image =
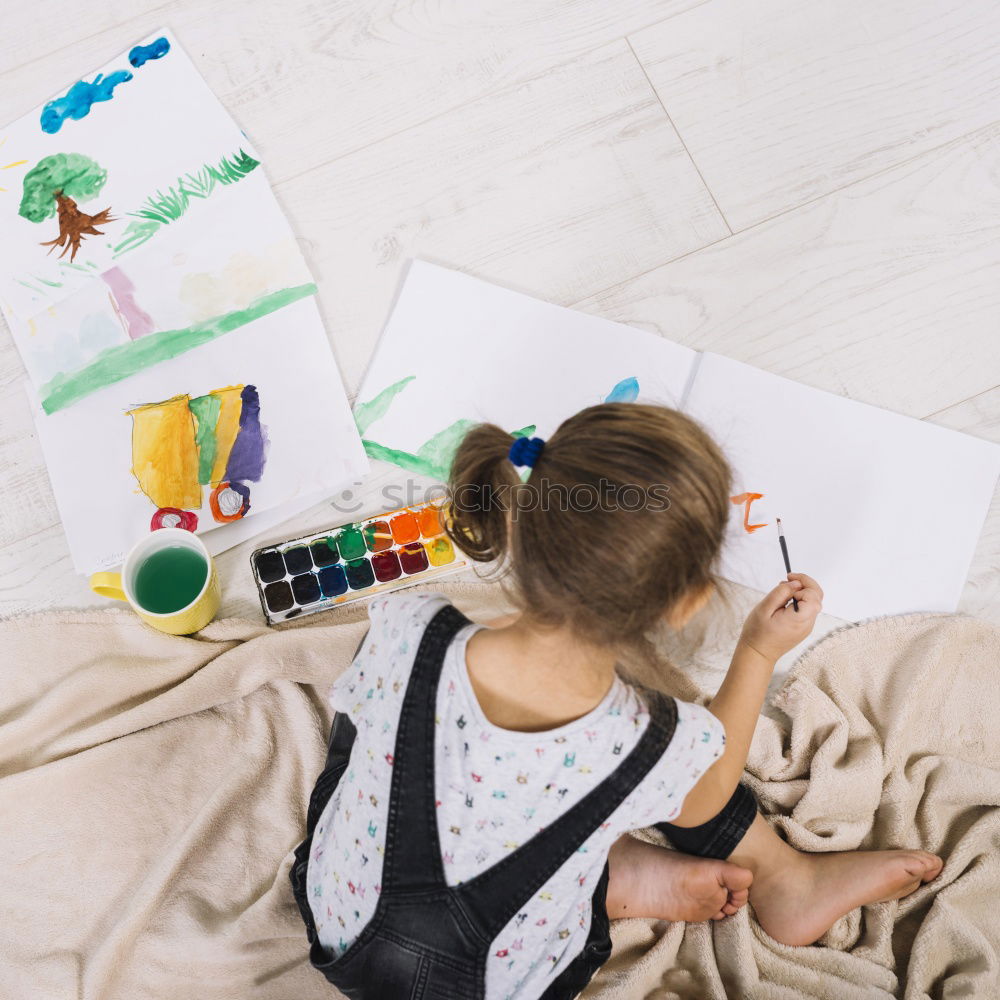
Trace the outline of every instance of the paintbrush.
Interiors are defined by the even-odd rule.
[[[776,518],[779,541],[785,567],[787,573],[791,573],[791,569],[787,547],[784,535],[782,530],[780,518]],[[798,601],[793,597],[792,600],[794,612],[798,611]]]

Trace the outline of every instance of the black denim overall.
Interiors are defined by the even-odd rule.
[[[610,775],[559,818],[491,868],[453,887],[445,882],[438,835],[434,783],[435,706],[438,681],[447,647],[468,619],[449,604],[436,613],[421,638],[399,718],[390,791],[381,892],[373,916],[344,954],[336,959],[319,941],[306,893],[306,873],[314,828],[348,763],[355,734],[354,726],[341,712],[335,716],[327,764],[310,797],[306,838],[296,849],[289,880],[307,930],[311,964],[351,1000],[482,1000],[485,996],[485,972],[490,945],[507,923],[626,798],[667,748],[676,726],[675,700],[644,688],[651,719],[637,745]],[[592,927],[584,948],[548,987],[540,1000],[573,1000],[612,953],[605,903],[609,873],[606,863],[594,894]],[[712,823],[680,833],[693,839],[696,848],[708,841],[728,856],[757,811],[751,795],[743,789]],[[679,828],[658,824],[671,839]]]

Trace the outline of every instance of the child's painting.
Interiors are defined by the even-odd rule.
[[[223,109],[169,31],[160,31],[60,90],[0,134],[0,303],[29,373],[37,426],[76,569],[86,573],[114,566],[144,531],[172,524],[204,533],[211,552],[220,551],[357,480],[368,466],[314,300],[315,285],[249,139]]]
[[[431,436],[413,451],[388,447],[375,440],[376,435],[366,436],[370,426],[386,414],[394,399],[415,377],[409,376],[388,387],[371,400],[358,403],[355,408],[355,419],[366,452],[370,457],[390,462],[405,469],[443,481],[447,480],[456,449],[476,421],[461,417]],[[638,398],[640,386],[637,376],[629,376],[617,382],[601,402],[631,402]],[[514,437],[529,437],[537,434],[536,424],[508,430]]]
[[[16,318],[12,322],[14,337],[45,411],[51,414],[143,369],[225,335],[262,316],[315,293],[316,288],[293,235],[262,174],[244,187],[207,207],[198,218],[175,226],[137,255],[92,276],[90,280],[24,322]]]
[[[251,321],[227,337],[212,340],[185,355],[169,359],[92,394],[73,407],[48,415],[38,406],[36,424],[76,569],[82,573],[117,567],[130,547],[152,528],[178,526],[199,532],[212,552],[218,552],[359,481],[369,467],[313,296]]]
[[[262,478],[269,440],[260,418],[260,398],[255,385],[237,385],[213,390],[196,398],[183,393],[162,401],[144,404],[127,411],[132,419],[132,470],[142,492],[156,508],[150,527],[179,526],[195,531],[202,508],[207,507],[216,523],[229,523],[244,517],[251,509],[251,485]]]
[[[57,153],[45,157],[27,172],[23,181],[23,193],[19,214],[29,221],[39,224],[55,216],[59,227],[57,236],[38,245],[64,248],[57,258],[62,259],[69,251],[72,264],[85,237],[103,235],[103,231],[96,228],[111,223],[110,207],[91,215],[79,209],[76,198],[89,200],[99,194],[107,178],[107,172],[91,158],[78,153]]]
[[[444,481],[455,449],[469,426],[487,419],[515,433],[548,437],[565,417],[578,410],[606,400],[662,399],[679,406],[698,355],[694,351],[638,330],[524,296],[423,261],[414,261],[358,395],[355,417],[369,456]]]
[[[439,480],[446,480],[454,451],[469,426],[486,420],[513,432],[548,438],[563,419],[594,402],[640,400],[674,407],[697,419],[723,448],[734,473],[730,523],[722,561],[723,576],[766,592],[785,576],[775,522],[781,516],[793,568],[815,575],[825,590],[827,612],[848,619],[919,610],[955,611],[1000,469],[1000,446],[805,386],[715,354],[696,352],[658,336],[540,301],[420,260],[411,266],[358,396],[355,418],[369,456]]]
[[[5,239],[0,245],[0,303],[45,412],[53,413],[143,369],[176,356],[315,292],[315,286],[289,227],[248,140],[220,106],[170,33],[157,33],[66,90],[0,133],[3,149],[20,149],[19,158],[5,164],[6,198],[0,197]]]
[[[56,303],[93,276],[102,274],[160,238],[182,219],[191,218],[259,172],[259,160],[250,142],[218,102],[170,32],[162,29],[81,79],[64,83],[48,100],[0,132],[4,161],[0,210],[4,239],[0,245],[0,299],[5,315],[26,321],[40,310]]]

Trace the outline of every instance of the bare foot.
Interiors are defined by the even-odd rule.
[[[625,834],[613,845],[609,854],[610,877],[607,898],[607,911],[611,919],[626,917],[649,917],[672,921],[698,922],[732,915],[747,902],[752,873],[746,869],[725,861],[694,857],[644,842]]]
[[[904,897],[939,874],[944,864],[939,857],[921,850],[867,852],[807,853],[796,852],[790,863],[766,874],[758,872],[750,893],[752,906],[759,923],[772,938],[787,945],[806,945],[814,943],[842,916],[861,905]]]

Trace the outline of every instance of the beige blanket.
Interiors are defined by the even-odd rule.
[[[197,639],[160,636],[125,611],[45,614],[0,624],[0,996],[6,1000],[264,1000],[306,1000],[337,995],[307,962],[305,934],[287,882],[292,849],[302,839],[307,798],[324,759],[330,712],[324,696],[329,683],[346,666],[365,628],[363,609],[347,609],[279,631],[235,620],[215,622]],[[940,880],[904,901],[871,907],[840,922],[823,947],[787,949],[765,938],[746,913],[716,925],[673,925],[632,919],[615,924],[616,954],[587,991],[589,998],[852,997],[999,997],[998,915],[1000,763],[993,722],[1000,706],[994,675],[1000,661],[1000,631],[965,617],[919,615],[876,622],[828,637],[805,656],[777,700],[791,722],[761,721],[751,761],[755,789],[793,843],[808,850],[921,845],[948,858]],[[472,617],[498,608],[493,593],[480,585],[441,586]],[[666,671],[664,687],[690,698],[690,684]]]

